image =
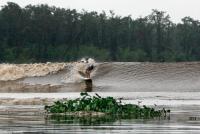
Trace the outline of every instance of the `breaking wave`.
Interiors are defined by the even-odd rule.
[[[0,81],[16,80],[22,78],[29,77],[33,77],[44,76],[51,73],[52,74],[64,69],[65,68],[67,64],[65,63],[53,63],[47,62],[49,63],[44,63],[26,64],[0,64]]]
[[[95,70],[91,73],[91,77],[93,81],[92,90],[95,91],[112,91],[116,92],[120,91],[141,92],[149,92],[157,91],[155,92],[178,91],[199,91],[200,87],[200,62],[191,62],[169,63],[160,63],[138,62],[111,62],[97,63],[92,59],[89,64],[95,64]],[[80,71],[84,72],[88,66],[88,63],[82,62],[58,63],[49,63],[21,64],[0,64],[0,92],[70,92],[83,91],[86,87],[83,76],[78,73]]]

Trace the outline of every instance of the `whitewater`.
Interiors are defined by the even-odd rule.
[[[159,63],[145,62],[96,62],[92,59],[90,63],[79,61],[72,62],[54,63],[49,62],[45,63],[21,64],[0,64],[0,133],[20,133],[24,132],[41,133],[72,133],[76,132],[85,133],[104,133],[108,131],[111,133],[181,133],[200,133],[199,121],[200,117],[199,111],[200,107],[200,62]],[[44,113],[44,105],[51,104],[56,100],[69,99],[74,99],[78,97],[82,91],[87,91],[91,95],[99,94],[102,97],[111,96],[117,99],[121,99],[123,103],[129,103],[143,105],[147,105],[156,108],[162,108],[164,107],[171,110],[170,118],[164,119],[149,119],[151,120],[135,119],[119,120],[115,119],[111,122],[108,120],[102,123],[97,124],[83,125],[75,120],[72,123],[70,119],[61,120],[58,124],[55,119],[48,118]],[[91,64],[95,67],[94,68],[90,75],[92,81],[86,81],[84,73]]]
[[[155,91],[162,92],[168,91],[179,92],[177,91],[186,92],[198,92],[200,85],[200,62],[191,62],[169,63],[161,63],[139,62],[102,62],[98,63],[95,63],[95,68],[91,75],[92,81],[93,79],[92,91],[99,92],[103,91],[105,92],[109,91],[110,92],[136,92],[140,91],[151,92]],[[70,91],[73,92],[80,91],[84,91],[84,81],[83,76],[79,74],[80,70],[83,73],[87,65],[79,62],[53,63],[48,62],[46,63],[24,64],[0,64],[0,92],[7,92],[8,88],[12,92],[20,92],[19,90],[25,91],[27,88],[27,92],[46,92],[47,87],[52,89],[50,92],[59,92],[57,91],[66,92]]]

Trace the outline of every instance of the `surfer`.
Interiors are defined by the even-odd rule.
[[[94,65],[89,65],[89,67],[87,67],[86,72],[85,71],[87,78],[90,78],[90,74],[94,68]]]
[[[91,78],[90,75],[93,70],[94,70],[95,66],[94,65],[95,61],[91,58],[83,58],[78,62],[83,64],[79,64],[82,66],[80,67],[79,65],[79,71],[78,71],[80,75],[87,79],[90,79]],[[82,67],[84,68],[81,68]]]

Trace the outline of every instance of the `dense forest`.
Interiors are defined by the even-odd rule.
[[[54,61],[73,61],[85,56],[92,57],[100,61],[146,61],[161,62],[184,61],[195,61],[200,60],[200,21],[194,19],[190,17],[183,18],[181,22],[177,24],[173,23],[170,19],[170,16],[163,11],[153,10],[151,14],[147,16],[134,19],[130,16],[121,17],[117,15],[112,11],[108,13],[103,12],[99,13],[95,12],[90,12],[83,10],[81,12],[74,9],[70,9],[58,8],[53,6],[43,5],[28,5],[22,9],[17,3],[8,2],[7,5],[2,6],[0,10],[0,62],[24,63]]]

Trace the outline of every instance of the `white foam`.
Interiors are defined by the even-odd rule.
[[[0,64],[0,81],[16,80],[22,78],[27,77],[44,76],[50,73],[54,73],[59,71],[60,70],[64,69],[66,67],[67,63],[53,63],[47,62],[49,63],[43,63],[25,64]]]
[[[49,62],[45,63],[24,64],[0,64],[0,81],[16,80],[22,78],[29,77],[44,76],[46,75],[55,73],[68,67],[70,67],[68,71],[69,71],[67,76],[66,77],[65,82],[74,82],[79,80],[82,78],[79,74],[78,71],[85,73],[86,68],[90,65],[95,63],[95,60],[89,57],[88,62],[82,62],[64,63],[53,63]]]

